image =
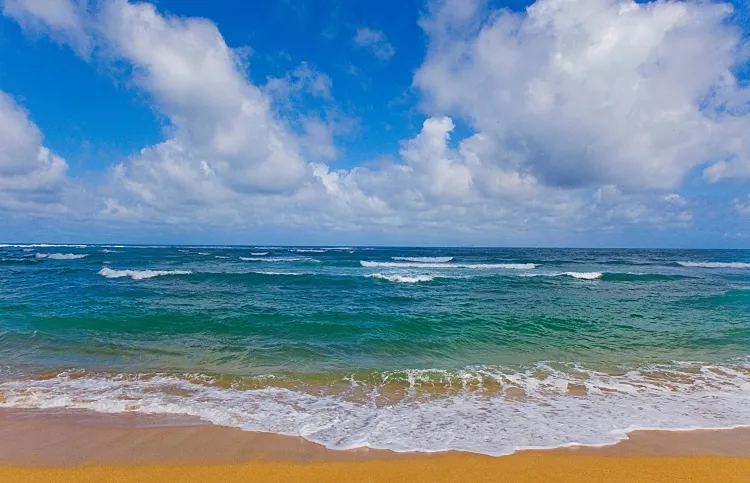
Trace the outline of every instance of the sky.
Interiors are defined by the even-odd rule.
[[[0,242],[342,245],[422,245],[750,248],[750,7],[747,1],[512,0],[507,2],[484,0],[281,0],[277,2],[158,0],[152,3],[121,0],[0,0]]]

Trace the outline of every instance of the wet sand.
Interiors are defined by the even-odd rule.
[[[187,482],[212,481],[359,481],[366,482],[389,481],[556,481],[560,482],[599,481],[610,483],[640,481],[723,481],[750,482],[750,428],[728,430],[671,432],[645,431],[631,433],[628,439],[614,445],[599,448],[579,447],[540,451],[522,451],[510,456],[492,457],[452,451],[439,453],[396,453],[384,450],[361,449],[342,451],[330,450],[297,437],[257,433],[209,425],[187,417],[152,416],[132,413],[107,415],[84,411],[62,410],[0,410],[0,481],[17,482],[183,481]]]

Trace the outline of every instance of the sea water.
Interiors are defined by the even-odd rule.
[[[633,429],[725,428],[750,424],[750,251],[332,247],[60,245],[5,245],[0,246],[0,407],[49,408],[84,408],[97,411],[192,415],[216,424],[303,437],[331,448],[371,447],[403,451],[463,450],[495,455],[525,448],[612,444]]]

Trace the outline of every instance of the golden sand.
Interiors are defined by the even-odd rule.
[[[550,482],[601,482],[605,483],[648,482],[750,482],[750,459],[726,457],[615,457],[580,455],[539,454],[498,457],[487,457],[468,455],[457,455],[425,459],[370,460],[357,462],[329,462],[295,463],[252,462],[243,464],[156,466],[106,466],[55,468],[24,468],[0,467],[0,482],[92,482],[226,482],[368,482],[497,482],[501,481]]]
[[[435,454],[403,453],[375,450],[332,451],[299,438],[249,432],[202,424],[190,419],[132,414],[104,415],[82,411],[24,411],[0,410],[0,482],[160,482],[384,482],[388,481],[423,482],[650,482],[750,482],[750,430],[667,432],[649,431],[632,433],[624,442],[601,448],[572,448],[549,451],[525,451],[511,456],[493,457],[455,452]]]

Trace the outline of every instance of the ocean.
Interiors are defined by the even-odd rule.
[[[707,250],[339,247],[64,245],[0,245],[0,408],[82,408],[96,411],[191,415],[216,424],[296,436],[337,449],[365,447],[407,451],[463,450],[495,456],[519,449],[612,444],[634,429],[727,428],[750,424],[750,251]]]

